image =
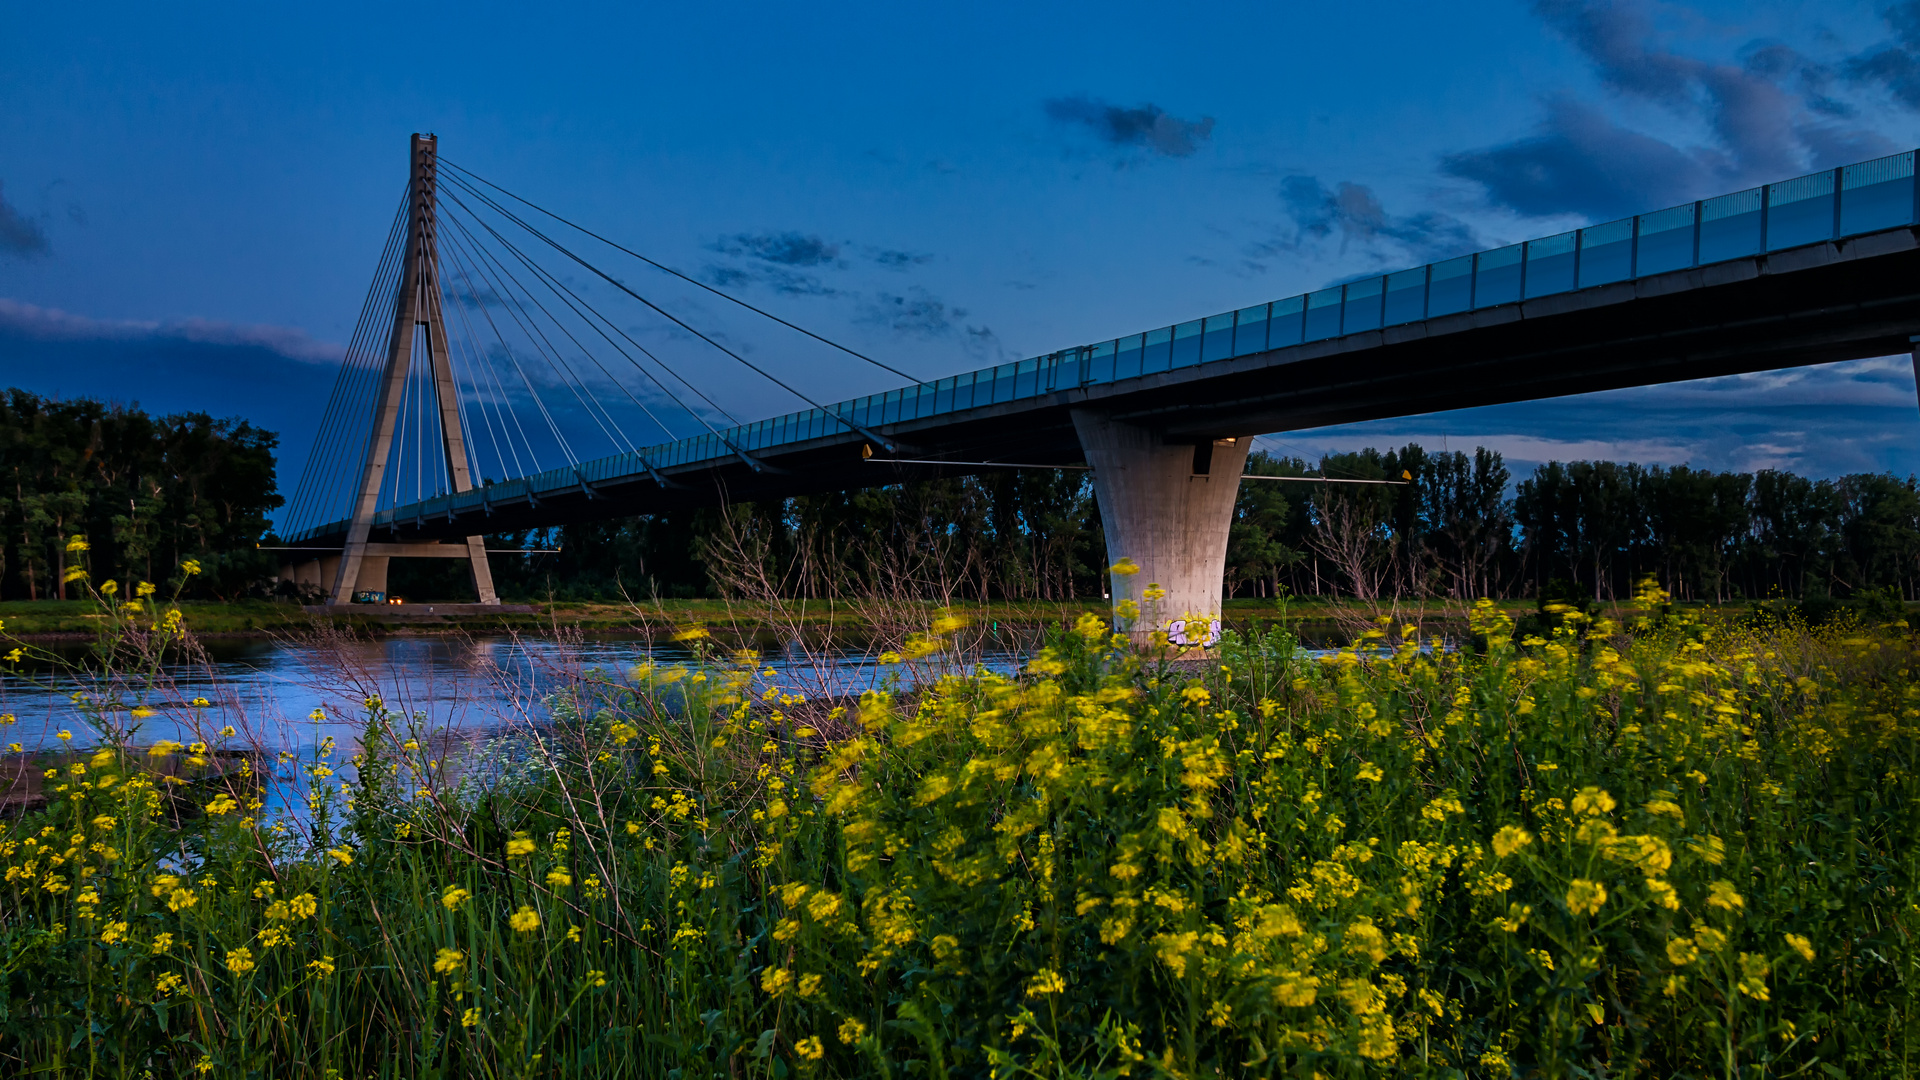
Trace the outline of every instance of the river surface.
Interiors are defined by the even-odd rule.
[[[0,710],[16,721],[0,729],[0,744],[18,743],[28,751],[99,743],[101,723],[126,730],[133,745],[149,745],[162,739],[307,755],[329,737],[349,753],[361,737],[366,698],[378,696],[395,715],[416,719],[425,731],[460,737],[483,736],[546,719],[548,695],[588,672],[627,680],[636,666],[712,668],[729,664],[727,659],[703,660],[687,647],[640,637],[597,636],[567,639],[504,637],[405,637],[317,644],[271,640],[209,640],[205,663],[166,663],[153,679],[122,679],[110,684],[72,669],[87,656],[84,646],[59,651],[66,665],[32,664],[0,676]],[[928,673],[878,661],[870,652],[793,646],[758,655],[755,691],[774,686],[809,697],[858,693],[888,680],[911,681]],[[1017,668],[1024,651],[1002,647],[969,654],[964,663],[1007,674]],[[89,714],[73,700],[76,693],[117,699],[123,707]],[[135,717],[135,704],[152,713]]]

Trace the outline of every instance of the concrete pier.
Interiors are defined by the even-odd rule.
[[[1144,643],[1153,630],[1164,630],[1175,620],[1190,618],[1218,619],[1221,610],[1225,556],[1233,510],[1251,439],[1247,436],[1168,441],[1151,429],[1116,421],[1094,410],[1074,409],[1071,418],[1092,473],[1111,564],[1125,557],[1140,568],[1136,575],[1112,575],[1114,604],[1129,598],[1139,604],[1143,616],[1130,629],[1135,640]],[[1152,585],[1165,590],[1165,596],[1150,601],[1145,594]]]

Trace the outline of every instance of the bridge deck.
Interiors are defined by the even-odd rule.
[[[1253,434],[1902,352],[1920,331],[1920,218],[1914,151],[1119,338],[587,462],[381,512],[375,532],[406,540],[468,535],[746,499],[771,498],[980,470],[979,466],[878,465],[861,460],[863,437],[832,417],[841,417],[900,441],[900,457],[1072,464],[1082,457],[1067,410],[1084,405],[1160,428],[1174,439]],[[287,538],[298,544],[344,538],[343,520]]]

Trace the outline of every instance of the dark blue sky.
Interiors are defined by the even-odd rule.
[[[0,41],[0,381],[37,390],[242,415],[285,433],[284,484],[297,474],[403,182],[407,133],[437,131],[446,158],[918,376],[934,376],[1289,295],[1362,272],[1399,267],[1906,148],[1920,141],[1920,3],[1547,3],[1160,5],[325,5],[289,12],[271,6],[19,5]],[[1270,444],[1300,454],[1406,441],[1499,447],[1515,464],[1590,456],[1827,474],[1861,470],[1920,471],[1920,411],[1905,358],[1300,432]],[[898,382],[881,372],[794,360],[809,388],[846,397]],[[785,411],[793,400],[743,383],[720,389],[743,416]]]

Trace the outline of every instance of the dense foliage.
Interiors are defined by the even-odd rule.
[[[47,773],[52,804],[0,832],[0,1072],[50,1076],[1086,1076],[1907,1076],[1920,1049],[1920,864],[1916,766],[1920,657],[1905,626],[1821,631],[1685,622],[1650,591],[1634,627],[1589,622],[1565,607],[1552,637],[1523,637],[1489,605],[1474,617],[1479,647],[1447,648],[1383,626],[1356,649],[1313,661],[1281,634],[1228,641],[1218,662],[1176,664],[1138,654],[1090,616],[1013,679],[953,671],[922,692],[870,692],[851,707],[806,701],[749,664],[582,675],[551,697],[553,719],[484,748],[456,780],[445,740],[369,698],[364,745],[344,763],[329,742],[298,763],[311,786],[300,814],[271,814],[247,778],[193,783],[217,745],[103,746]],[[933,674],[951,620],[903,650]],[[177,619],[121,615],[128,636],[177,634]],[[126,713],[83,698],[102,731],[124,738]]]
[[[273,562],[253,549],[268,529],[267,513],[282,503],[275,491],[275,435],[237,419],[216,419],[195,412],[154,418],[141,410],[82,399],[51,399],[14,389],[0,394],[0,598],[43,599],[67,595],[68,545],[74,535],[88,538],[96,577],[155,581],[185,559],[196,559],[205,571],[193,585],[199,595],[225,598],[239,595],[273,573]]]

